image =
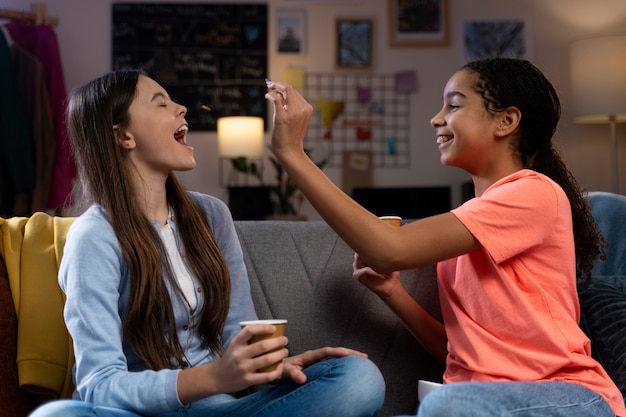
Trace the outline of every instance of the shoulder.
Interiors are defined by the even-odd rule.
[[[194,191],[187,191],[188,196],[200,210],[208,220],[214,232],[224,227],[224,226],[232,224],[233,220],[230,210],[227,205],[223,201],[216,197]]]
[[[71,285],[74,289],[82,282],[98,282],[100,286],[106,280],[116,289],[119,279],[108,279],[112,277],[120,277],[120,273],[124,260],[117,237],[109,221],[106,212],[100,206],[93,206],[75,219],[68,232],[59,271],[59,282],[63,290],[67,291]],[[90,284],[84,288],[93,288]],[[104,280],[100,277],[109,277]]]
[[[485,192],[484,196],[488,198],[493,194],[508,193],[518,195],[522,194],[525,197],[531,196],[534,198],[540,197],[551,198],[558,198],[561,193],[564,197],[564,193],[559,185],[545,175],[529,169],[523,169],[500,180],[495,183]]]
[[[77,218],[72,224],[68,232],[66,243],[66,250],[76,250],[80,251],[89,250],[93,250],[107,246],[117,246],[117,238],[109,220],[108,214],[101,206],[93,205]]]
[[[500,226],[505,225],[525,228],[530,224],[536,225],[553,223],[559,218],[567,215],[571,216],[569,201],[561,187],[547,176],[531,170],[521,170],[498,181],[490,187],[480,196],[470,200],[452,211],[467,227],[473,224]]]
[[[501,179],[488,188],[480,197],[468,201],[464,206],[468,209],[475,207],[479,207],[484,210],[486,205],[499,207],[499,209],[517,207],[528,209],[536,209],[544,207],[551,207],[556,208],[561,204],[566,202],[569,207],[569,202],[563,190],[558,184],[548,177],[535,171],[524,169]]]
[[[109,231],[113,231],[112,227],[109,221],[109,217],[105,210],[100,206],[96,205],[92,205],[73,222],[69,232],[69,234],[74,235],[96,233],[106,233]]]
[[[196,191],[187,191],[187,194],[200,210],[209,215],[222,215],[226,214],[230,215],[230,211],[227,205],[223,201],[218,198],[211,195],[205,194],[200,193]]]
[[[505,190],[508,184],[515,189],[516,193],[522,193],[536,197],[542,197],[554,199],[565,197],[565,193],[557,183],[547,176],[532,170],[524,169],[506,179],[501,185]]]

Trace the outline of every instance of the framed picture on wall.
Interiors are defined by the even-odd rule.
[[[277,52],[281,54],[305,55],[306,51],[306,14],[304,10],[284,10],[278,9],[276,12],[276,38]]]
[[[389,28],[389,44],[393,47],[443,46],[448,45],[448,0],[388,0]]]
[[[372,19],[336,19],[336,67],[339,69],[362,70],[367,70],[372,69],[373,63],[373,26],[374,24]]]
[[[464,23],[464,58],[468,61],[481,58],[502,57],[531,59],[530,47],[531,43],[529,37],[530,33],[527,22],[523,20],[498,20],[494,21],[468,21]]]

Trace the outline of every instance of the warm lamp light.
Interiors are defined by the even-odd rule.
[[[264,122],[261,117],[241,116],[231,116],[227,117],[218,118],[217,123],[218,151],[220,157],[227,158],[233,158],[244,157],[250,159],[259,159],[263,156]]]
[[[236,164],[242,162],[238,159],[243,158],[245,164],[247,160],[259,160],[258,164],[255,163],[255,167],[260,170],[262,165],[264,134],[264,121],[262,117],[244,116],[231,116],[227,117],[222,117],[217,119],[217,129],[219,164],[219,180],[221,185],[225,185],[223,173],[223,162],[230,161],[232,168],[237,168]],[[237,169],[232,169],[228,186],[233,185],[233,181],[236,176]]]
[[[613,192],[618,193],[616,122],[626,122],[626,35],[614,35],[587,39],[574,42],[571,46],[571,70],[572,92],[575,119],[575,123],[606,123],[610,124],[612,168],[612,184]]]

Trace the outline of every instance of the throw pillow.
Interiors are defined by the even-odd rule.
[[[626,276],[595,276],[588,283],[580,284],[579,295],[581,306],[581,327],[587,334],[591,340],[592,346],[592,355],[599,361],[621,391],[626,399]]]

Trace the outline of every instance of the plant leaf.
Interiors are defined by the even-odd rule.
[[[233,158],[231,159],[232,165],[234,169],[240,172],[247,173],[248,171],[248,165],[245,157],[236,157],[238,158]]]

